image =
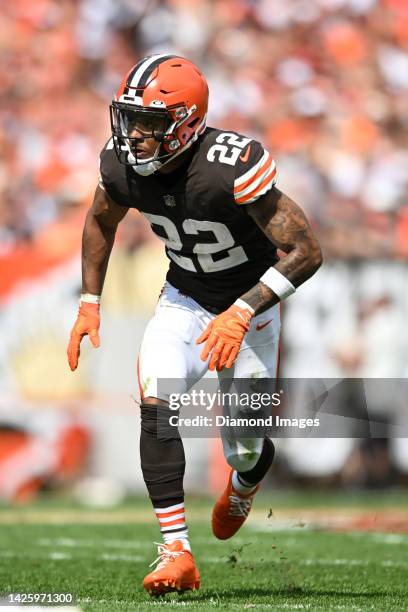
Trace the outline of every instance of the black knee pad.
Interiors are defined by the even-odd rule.
[[[272,465],[275,453],[275,448],[273,443],[269,437],[265,437],[261,454],[255,466],[251,470],[244,472],[238,472],[239,475],[247,482],[251,484],[258,484],[264,477]]]
[[[153,438],[166,440],[169,439],[180,439],[180,436],[178,426],[172,423],[178,420],[174,417],[178,417],[179,411],[171,410],[168,406],[164,406],[160,404],[144,404],[142,403],[140,407],[141,411],[141,428],[144,433]],[[173,417],[171,421],[169,420]]]
[[[140,452],[142,473],[151,499],[155,507],[163,507],[184,501],[183,480],[185,469],[185,458],[183,444],[177,427],[169,424],[169,418],[178,414],[167,407],[156,404],[145,404],[141,403],[141,423]]]

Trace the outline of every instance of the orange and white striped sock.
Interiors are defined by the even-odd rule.
[[[185,515],[184,502],[183,502],[163,508],[154,508],[157,517],[159,522],[160,528],[165,544],[169,544],[177,540],[181,540],[185,549],[191,552],[191,549],[188,537],[188,529],[185,522]]]

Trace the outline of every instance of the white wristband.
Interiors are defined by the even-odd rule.
[[[101,296],[99,295],[95,295],[87,293],[85,294],[81,294],[80,298],[80,302],[83,302],[95,304],[100,304]]]
[[[296,289],[292,283],[274,267],[270,267],[259,280],[266,285],[282,300],[294,293]]]
[[[239,299],[235,300],[234,304],[243,309],[246,309],[250,311],[252,315],[255,312],[253,308],[243,300],[241,298],[237,298]]]

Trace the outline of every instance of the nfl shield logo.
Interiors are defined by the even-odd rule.
[[[165,204],[166,205],[170,207],[175,207],[176,205],[176,201],[173,195],[165,195],[163,196]]]

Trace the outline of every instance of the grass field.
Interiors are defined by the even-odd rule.
[[[141,582],[156,552],[153,542],[160,536],[147,503],[136,500],[111,511],[84,510],[63,501],[41,502],[22,509],[0,508],[0,592],[45,593],[73,593],[81,610],[173,610],[187,608],[191,610],[234,609],[283,610],[408,610],[408,534],[382,531],[384,516],[403,515],[408,505],[407,496],[400,494],[380,496],[373,494],[358,495],[294,494],[273,495],[273,514],[268,496],[257,499],[255,511],[249,523],[229,542],[219,542],[210,534],[209,519],[211,504],[209,500],[191,500],[189,525],[193,550],[202,576],[202,586],[199,591],[181,596],[172,594],[163,599],[150,599],[141,589]],[[377,531],[329,531],[319,525],[320,517],[352,517],[362,513],[378,521]]]

